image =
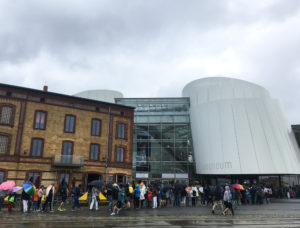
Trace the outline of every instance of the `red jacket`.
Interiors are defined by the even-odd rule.
[[[151,201],[153,196],[152,195],[151,191],[149,189],[147,196],[147,200],[150,201]]]

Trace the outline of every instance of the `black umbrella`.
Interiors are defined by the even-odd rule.
[[[185,185],[181,183],[175,183],[175,189],[180,190],[185,189]]]
[[[172,185],[168,184],[164,184],[163,186],[163,190],[166,191],[172,188]]]
[[[103,185],[103,181],[99,180],[95,180],[91,182],[87,185],[92,186],[101,187]]]

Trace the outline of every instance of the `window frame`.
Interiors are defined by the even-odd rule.
[[[36,110],[35,112],[33,124],[33,129],[38,130],[46,130],[47,120],[47,112],[43,110]],[[44,128],[38,127],[36,127],[36,117],[38,112],[45,114],[45,119]],[[40,126],[40,123],[39,124]]]
[[[90,146],[89,160],[92,161],[99,161],[100,159],[100,151],[101,149],[100,144],[95,143],[91,143]],[[97,154],[98,158],[99,159],[92,159],[92,146],[98,146],[98,156]]]
[[[69,155],[73,156],[74,148],[74,142],[69,140],[65,140],[63,141],[62,142],[62,148],[61,155],[66,155],[62,152],[64,152],[64,143],[69,142],[72,144],[72,147],[71,154]]]
[[[101,137],[102,124],[102,120],[101,119],[93,118],[92,117],[91,124],[91,136],[96,136]],[[99,132],[98,133],[100,134],[92,134],[94,133],[93,129],[94,125],[93,126],[94,121],[99,121],[100,123],[99,128]]]
[[[30,156],[33,157],[43,157],[44,143],[44,139],[42,138],[34,137],[36,138],[32,138],[31,143],[30,152]],[[33,155],[33,141],[36,140],[41,140],[42,142],[41,151],[39,156]]]
[[[127,139],[127,123],[121,122],[117,122],[116,125],[116,139],[128,140]],[[119,125],[124,125],[124,137],[121,136],[120,138],[119,133]]]
[[[12,136],[11,135],[6,133],[0,132],[0,136],[3,136],[8,138],[6,147],[5,152],[6,153],[1,154],[0,152],[0,156],[8,155],[10,151],[11,147],[11,140]]]
[[[0,122],[0,125],[3,126],[8,126],[13,127],[14,125],[15,114],[16,106],[12,104],[8,103],[0,103],[0,120],[1,120],[2,113],[2,109],[5,107],[7,107],[11,108],[11,115],[9,121],[9,123],[8,124],[4,123],[2,123]]]
[[[0,167],[0,172],[4,173],[3,174],[3,182],[0,182],[0,184],[6,181],[7,179],[7,170],[5,169],[1,169]]]
[[[76,129],[76,116],[71,114],[67,114],[65,115],[64,126],[64,133],[75,133]],[[66,131],[67,118],[69,117],[73,117],[74,119],[73,127],[72,131]]]
[[[124,163],[125,161],[126,148],[123,146],[116,146],[116,150],[115,148],[116,152],[115,150],[116,154],[115,157],[115,161],[119,163]],[[118,150],[119,148],[124,150],[123,151],[122,161],[118,160]]]
[[[42,179],[42,174],[43,172],[39,170],[27,170],[26,172],[25,181],[29,181],[29,173],[39,173],[39,185],[41,185]],[[38,186],[37,186],[35,187],[40,187]],[[33,184],[35,184],[34,182]]]

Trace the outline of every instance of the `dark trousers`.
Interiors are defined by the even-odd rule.
[[[50,211],[51,210],[52,211],[53,210],[52,205],[52,196],[48,196],[47,198],[46,196],[46,200],[44,204],[43,205],[43,211],[45,211],[48,205],[49,202]]]
[[[134,208],[139,208],[139,197],[136,197],[135,195],[134,200]]]
[[[224,201],[224,203],[225,207],[230,209],[232,214],[233,215],[234,215],[234,211],[232,205],[232,203],[227,201]]]
[[[8,211],[11,212],[13,207],[13,202],[8,202]]]
[[[0,197],[0,211],[1,211],[4,200],[4,198],[2,197]]]
[[[150,208],[151,206],[151,201],[146,200],[148,201],[146,201],[147,204],[147,208]]]
[[[80,207],[79,200],[79,196],[74,196],[74,199],[72,208],[75,209],[76,205],[79,209]]]

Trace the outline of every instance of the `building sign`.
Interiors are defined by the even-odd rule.
[[[188,179],[188,173],[176,173],[175,176],[176,179]]]
[[[162,173],[162,178],[169,178],[174,179],[175,178],[175,174],[173,173]]]
[[[188,179],[188,173],[162,173],[162,178],[171,179]]]
[[[148,178],[148,173],[136,173],[136,178]]]

